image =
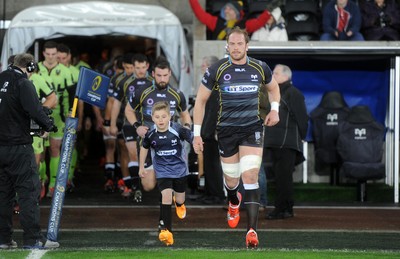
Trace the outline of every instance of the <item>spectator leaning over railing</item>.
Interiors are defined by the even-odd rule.
[[[282,15],[282,11],[281,11],[280,7],[277,7],[271,12],[271,16],[267,23],[262,27],[253,33],[251,37],[251,40],[258,41],[288,41],[288,37],[285,24],[285,21]]]
[[[257,18],[247,19],[244,17],[243,6],[243,2],[241,1],[229,0],[221,9],[220,16],[214,16],[203,9],[197,0],[188,0],[195,15],[200,22],[207,26],[207,27],[211,32],[211,36],[208,40],[224,40],[231,29],[236,26],[246,30],[250,34],[254,32],[265,25],[271,16],[270,12],[266,10],[260,14]]]

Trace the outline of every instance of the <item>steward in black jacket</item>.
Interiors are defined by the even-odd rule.
[[[275,178],[276,188],[275,209],[266,215],[266,219],[282,219],[294,216],[293,211],[294,200],[293,199],[293,174],[296,165],[304,161],[302,142],[306,137],[308,125],[308,117],[305,103],[305,99],[302,93],[292,85],[291,79],[292,73],[289,67],[279,64],[275,66],[273,73],[274,78],[279,84],[281,96],[279,111],[280,120],[274,127],[265,127],[264,146],[267,149],[265,153],[272,158],[272,168]]]
[[[264,141],[265,147],[274,148],[288,148],[293,149],[301,153],[303,152],[302,140],[304,140],[306,136],[308,127],[308,117],[305,104],[305,99],[302,93],[298,89],[293,86],[291,81],[287,81],[279,84],[281,93],[281,99],[279,113],[280,120],[277,125],[270,127],[266,127],[266,132]]]

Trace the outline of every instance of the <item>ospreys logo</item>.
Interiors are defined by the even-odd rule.
[[[9,84],[9,83],[7,80],[3,85],[1,89],[0,88],[0,92],[7,92],[7,88]]]
[[[331,113],[333,114],[328,113],[326,119],[327,119],[326,124],[326,125],[330,126],[334,126],[338,125],[338,114],[336,113]]]
[[[354,139],[357,140],[363,140],[367,139],[366,133],[367,135],[366,128],[360,128],[362,129],[356,128],[354,130]]]
[[[261,132],[258,131],[254,133],[256,134],[254,135],[255,139],[255,143],[257,144],[261,144]]]
[[[93,80],[92,85],[91,87],[93,91],[97,91],[101,84],[102,80],[101,76],[96,76]]]

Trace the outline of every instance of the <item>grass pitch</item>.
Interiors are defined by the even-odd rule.
[[[97,231],[93,230],[77,231],[60,231],[59,240],[61,249],[47,251],[41,258],[83,258],[87,259],[114,258],[212,258],[249,258],[253,259],[262,258],[374,258],[400,258],[400,233],[394,232],[361,232],[347,231],[343,232],[321,231],[258,231],[260,243],[259,248],[254,250],[245,249],[245,230],[233,230],[184,231],[174,231],[175,244],[171,247],[165,247],[158,239],[157,231],[148,230],[144,231]],[[0,251],[0,259],[26,258],[32,252],[16,248],[16,250]],[[22,233],[18,232],[14,234],[16,242],[20,242]],[[40,258],[36,255],[35,259]]]

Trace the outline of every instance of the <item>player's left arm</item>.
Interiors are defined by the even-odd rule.
[[[186,110],[181,112],[180,111],[180,116],[181,124],[185,127],[190,129],[191,128],[191,124],[192,122],[191,117],[188,110]]]
[[[149,149],[143,147],[143,146],[140,148],[140,152],[139,157],[140,155],[139,162],[139,177],[145,177],[146,173],[147,173],[144,166]]]
[[[279,111],[280,95],[280,91],[278,83],[275,81],[273,77],[272,77],[271,81],[267,84],[265,84],[266,91],[268,92],[268,98],[271,105],[271,109],[269,113],[267,114],[265,118],[264,123],[266,126],[272,126],[276,125],[279,121]]]

